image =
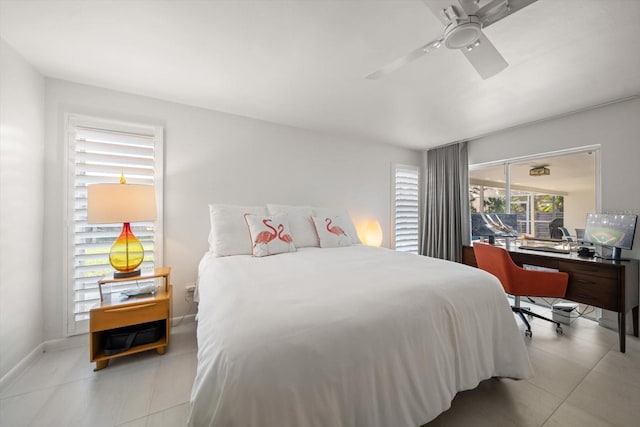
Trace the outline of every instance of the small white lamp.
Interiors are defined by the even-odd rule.
[[[363,228],[362,239],[364,244],[368,246],[374,246],[378,247],[382,245],[383,236],[382,229],[379,222],[375,220],[369,220]]]

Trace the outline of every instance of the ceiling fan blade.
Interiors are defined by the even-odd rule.
[[[484,32],[478,40],[479,44],[471,49],[465,48],[459,49],[484,80],[498,73],[507,67],[508,63],[506,61],[484,34]]]
[[[478,9],[475,14],[479,19],[483,28],[485,28],[494,23],[524,8],[537,1],[538,0],[491,0]],[[458,0],[461,2],[469,0]]]
[[[442,40],[438,39],[427,44],[394,61],[380,69],[364,77],[367,79],[373,80],[378,79],[397,70],[407,64],[432,51],[440,47]]]

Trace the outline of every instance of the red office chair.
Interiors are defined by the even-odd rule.
[[[476,260],[478,267],[496,276],[500,281],[506,293],[513,295],[516,299],[512,311],[520,316],[527,328],[525,335],[531,338],[532,334],[530,325],[524,314],[542,319],[556,324],[556,332],[560,334],[563,332],[560,323],[549,319],[520,306],[520,296],[565,297],[568,280],[568,273],[531,270],[525,270],[514,263],[507,251],[499,247],[481,243],[475,243],[473,247]]]

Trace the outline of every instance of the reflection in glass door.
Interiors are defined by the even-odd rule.
[[[570,237],[576,238],[577,230],[583,229],[587,212],[596,212],[596,191],[595,156],[593,150],[582,152],[513,161],[505,161],[500,164],[480,165],[471,166],[469,173],[469,188],[470,212],[507,213],[517,214],[518,232],[523,235],[539,238],[563,239],[563,227]],[[541,169],[545,172],[541,174],[531,172]]]

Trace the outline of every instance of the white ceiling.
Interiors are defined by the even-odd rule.
[[[0,1],[0,36],[46,76],[222,111],[302,128],[416,148],[426,148],[490,133],[501,129],[640,94],[640,0],[541,0],[487,28],[484,32],[511,65],[503,72],[483,82],[461,53],[440,48],[383,79],[372,81],[362,77],[441,35],[442,25],[421,0],[370,1],[289,0],[273,1]]]

